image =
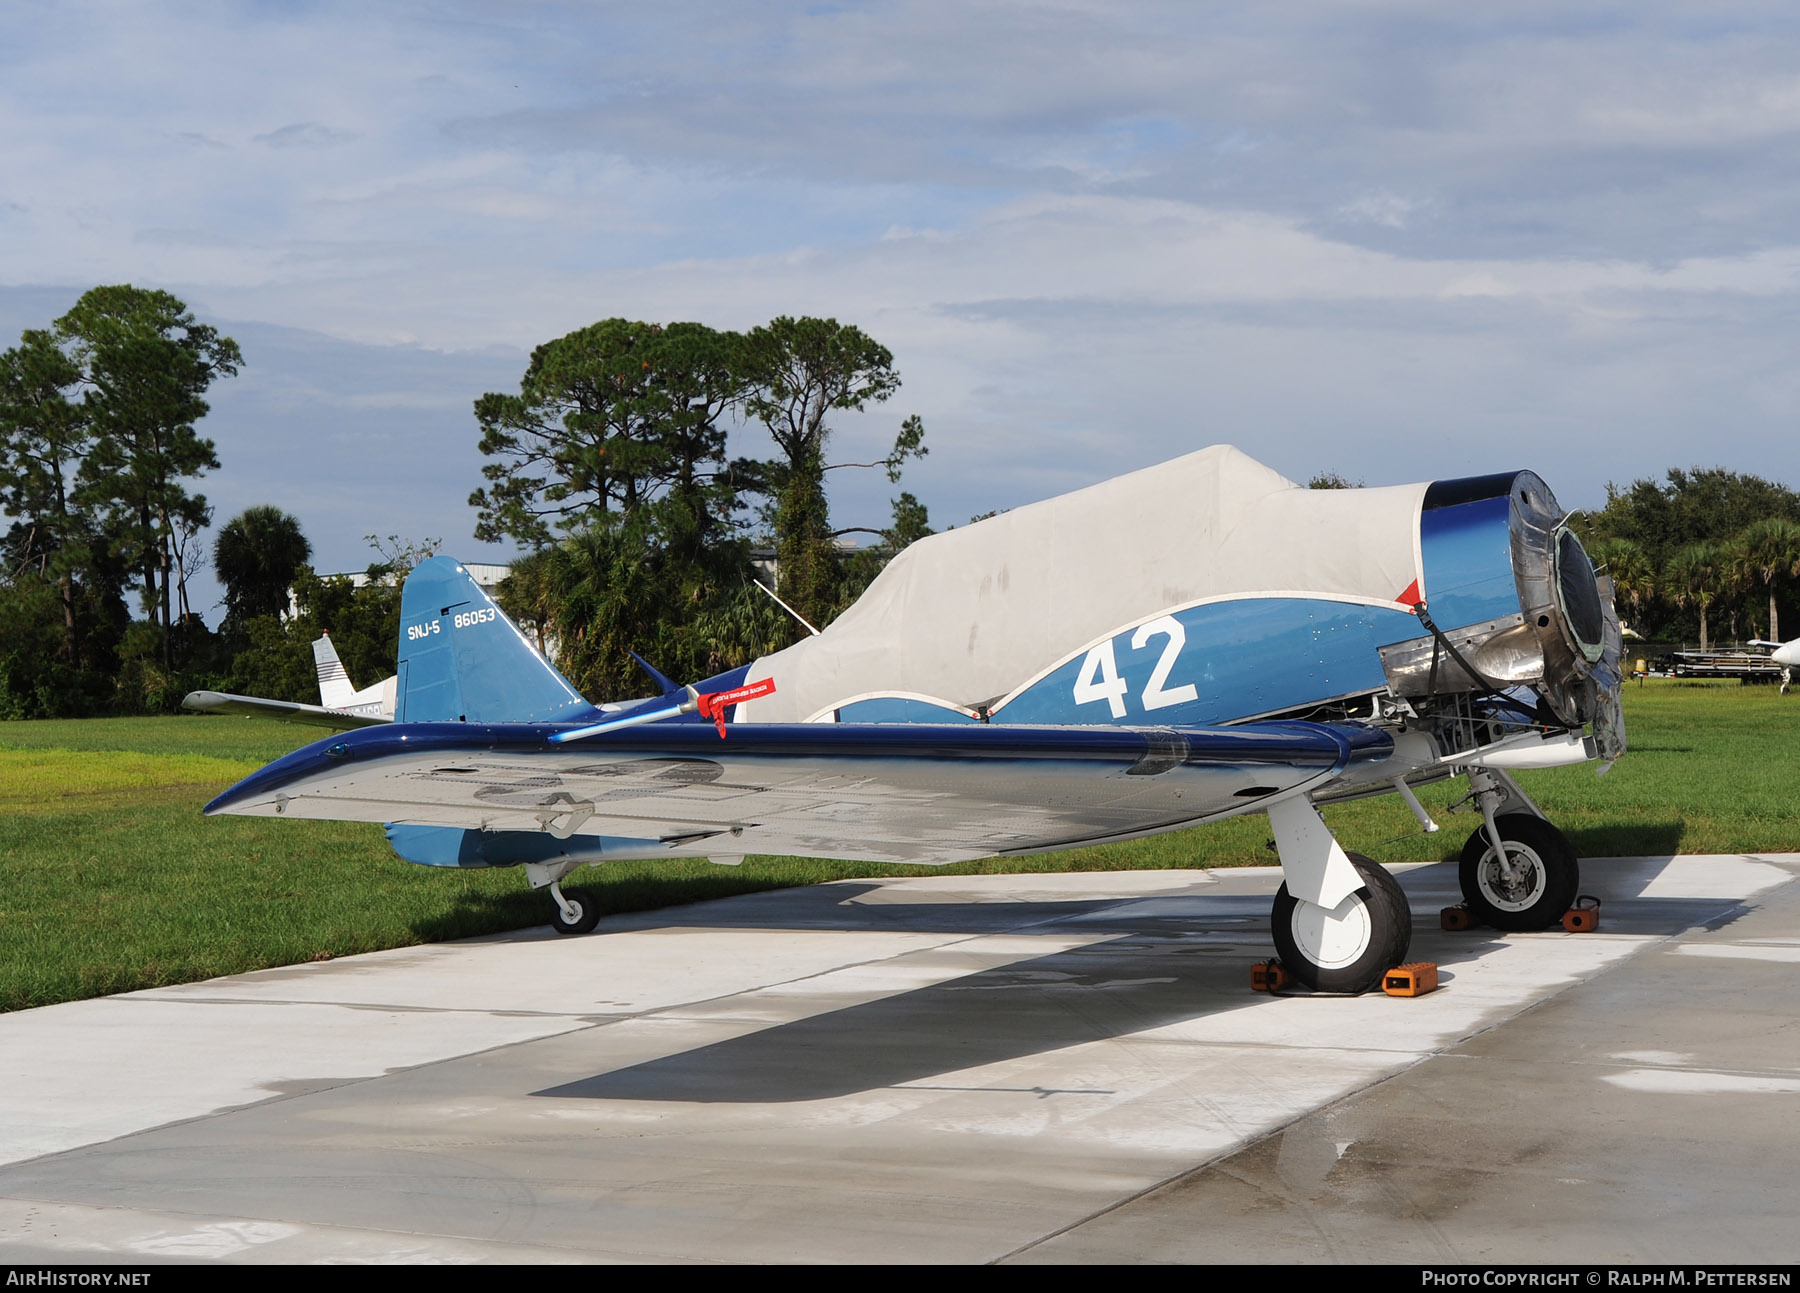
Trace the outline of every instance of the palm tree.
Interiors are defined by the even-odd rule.
[[[226,590],[226,623],[238,627],[257,616],[279,614],[288,607],[289,589],[299,568],[309,560],[312,552],[296,518],[270,505],[250,506],[222,527],[214,544],[214,570]]]
[[[1768,593],[1769,640],[1782,641],[1779,631],[1777,600],[1777,589],[1800,574],[1800,526],[1785,518],[1771,517],[1750,526],[1733,544],[1747,582],[1764,586]]]
[[[1659,581],[1655,567],[1641,546],[1629,538],[1610,538],[1594,544],[1589,550],[1596,567],[1602,569],[1612,580],[1616,594],[1630,606],[1632,619],[1639,630],[1643,627],[1641,619],[1644,608],[1657,593]]]
[[[558,641],[558,664],[570,681],[592,700],[607,701],[643,695],[644,680],[628,653],[633,650],[680,672],[681,664],[667,660],[670,648],[665,617],[669,609],[664,603],[651,556],[638,529],[616,517],[603,518],[571,534],[547,553],[545,575],[546,595],[554,611],[548,627]]]
[[[1678,606],[1685,608],[1690,604],[1698,607],[1700,648],[1703,652],[1709,648],[1707,615],[1709,607],[1720,596],[1724,563],[1719,546],[1703,541],[1684,546],[1671,556],[1664,577]]]
[[[554,654],[552,644],[556,641],[553,626],[557,618],[558,602],[552,580],[552,553],[547,549],[540,549],[515,559],[510,565],[508,574],[498,587],[496,601],[515,623],[529,630],[539,652],[549,658]]]
[[[745,580],[735,591],[719,598],[698,613],[691,627],[694,651],[705,673],[716,674],[771,654],[793,643],[796,625],[768,593]]]

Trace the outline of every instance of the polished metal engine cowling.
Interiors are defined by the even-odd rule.
[[[1518,472],[1510,479],[1508,518],[1510,557],[1520,612],[1474,624],[1440,627],[1454,654],[1431,633],[1383,648],[1381,657],[1391,691],[1412,698],[1526,686],[1539,693],[1557,719],[1572,727],[1593,721],[1601,758],[1611,759],[1624,750],[1624,731],[1619,709],[1621,634],[1613,606],[1611,581],[1597,573],[1548,486],[1533,472]],[[1459,654],[1479,677],[1456,663]]]
[[[1608,698],[1616,717],[1623,640],[1613,605],[1611,581],[1599,576],[1547,485],[1532,472],[1520,472],[1511,491],[1511,549],[1524,626],[1533,633],[1543,661],[1540,677],[1532,683],[1556,712],[1574,724],[1607,718]],[[1623,749],[1623,724],[1618,721],[1615,734],[1596,730],[1604,758],[1613,738]],[[1483,644],[1482,652],[1491,651],[1492,644]]]

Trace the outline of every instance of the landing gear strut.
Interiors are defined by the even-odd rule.
[[[1273,937],[1282,964],[1295,979],[1316,991],[1359,992],[1375,984],[1385,971],[1404,961],[1411,937],[1411,910],[1397,881],[1384,869],[1363,855],[1346,853],[1364,884],[1330,910],[1291,896],[1285,883],[1276,894],[1271,919]]]

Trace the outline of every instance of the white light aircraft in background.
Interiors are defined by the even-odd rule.
[[[1753,647],[1766,647],[1773,648],[1769,657],[1782,667],[1781,694],[1788,694],[1792,681],[1793,670],[1800,665],[1800,638],[1783,643],[1764,640],[1752,640],[1747,644]]]
[[[312,643],[321,701],[319,706],[209,691],[196,691],[184,697],[183,707],[203,712],[251,715],[342,730],[393,722],[397,696],[397,677],[392,676],[361,690],[356,690],[327,633]]]
[[[356,689],[327,634],[323,634],[313,645],[315,661],[322,706],[329,710],[392,721],[396,709],[397,678],[392,676],[361,690]]]

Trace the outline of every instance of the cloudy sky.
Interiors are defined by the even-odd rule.
[[[505,557],[470,538],[479,465],[471,400],[516,385],[531,346],[610,315],[745,328],[782,313],[833,315],[890,346],[905,384],[892,404],[839,425],[841,452],[864,458],[911,412],[924,416],[931,453],[906,479],[941,527],[1224,440],[1298,479],[1329,469],[1374,485],[1531,466],[1573,507],[1602,503],[1607,482],[1715,463],[1800,484],[1793,461],[1800,396],[1800,13],[1770,4],[1086,3],[728,3],[111,4],[61,0],[0,10],[0,344],[59,315],[87,286],[120,281],[172,290],[243,346],[243,375],[217,387],[206,423],[224,466],[202,484],[220,516],[266,501],[299,514],[327,570],[367,564],[366,533],[440,538],[466,559]],[[881,524],[890,488],[873,472],[835,494],[839,524]]]

